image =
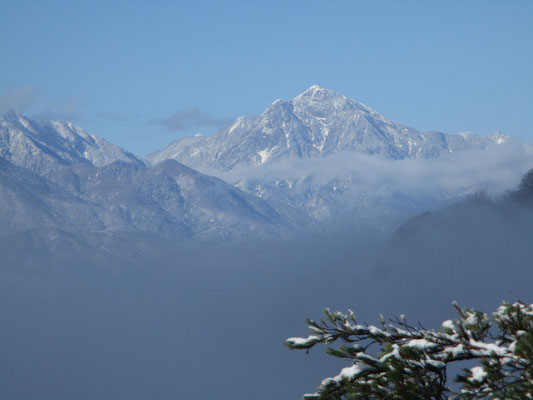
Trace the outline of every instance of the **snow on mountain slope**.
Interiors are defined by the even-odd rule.
[[[376,155],[386,159],[431,158],[443,154],[482,148],[494,143],[500,143],[506,139],[505,135],[497,134],[487,137],[471,134],[452,135],[439,132],[429,132],[423,133],[390,120],[362,104],[330,90],[314,85],[291,101],[275,100],[259,117],[240,117],[230,126],[208,137],[200,136],[180,139],[172,143],[166,148],[148,155],[148,159],[154,164],[168,158],[172,158],[201,171],[217,170],[228,171],[238,166],[246,165],[255,166],[287,158],[299,158],[322,157],[343,151],[352,151]]]
[[[91,168],[84,172],[76,171],[80,178],[80,193],[82,198],[92,203],[100,204],[115,212],[130,225],[126,229],[178,237],[183,236],[200,240],[212,240],[243,239],[247,237],[275,235],[291,228],[278,213],[265,201],[242,191],[220,179],[202,174],[173,160],[169,160],[151,168],[141,167],[122,162],[116,162],[100,168]],[[106,223],[107,229],[116,229],[117,223],[109,219]]]
[[[449,204],[467,196],[484,191],[492,196],[499,196],[512,188],[526,171],[533,167],[533,145],[510,140],[507,143],[482,149],[446,154],[433,158],[421,158],[398,160],[383,159],[370,155],[348,151],[336,153],[324,158],[292,159],[251,167],[239,167],[227,172],[220,172],[219,176],[247,192],[252,193],[274,204],[278,202],[292,206],[318,221],[319,225],[337,223],[360,224],[364,219],[374,225],[388,220],[393,224],[406,217]]]
[[[298,229],[266,201],[244,192],[220,179],[202,174],[173,160],[166,161],[153,168],[122,161],[116,161],[102,167],[96,167],[88,163],[61,166],[56,169],[54,179],[49,179],[0,158],[0,202],[4,205],[0,212],[0,236],[24,231],[56,228],[74,235],[83,241],[96,235],[105,235],[110,242],[125,235],[145,235],[182,241],[213,242],[227,240],[246,240],[262,237],[277,237],[286,235]],[[105,241],[99,245],[107,245]]]
[[[523,171],[533,156],[522,149],[489,144],[507,142],[507,137],[501,134],[485,137],[469,134],[450,135],[438,132],[419,132],[383,117],[362,104],[326,89],[314,86],[290,101],[276,100],[258,117],[240,117],[229,127],[211,136],[198,135],[180,140],[149,156],[152,165],[108,142],[90,134],[68,122],[39,122],[12,112],[0,119],[0,201],[7,205],[2,212],[4,234],[27,230],[35,233],[51,227],[70,233],[105,235],[123,234],[162,236],[187,241],[212,241],[266,237],[285,237],[314,229],[323,232],[325,225],[335,229],[339,223],[358,226],[364,221],[373,226],[384,221],[392,222],[438,206],[457,197],[491,186],[501,190]],[[501,166],[505,170],[491,177],[490,172]],[[493,169],[487,169],[487,159]]]
[[[218,176],[247,192],[267,200],[272,204],[288,206],[303,212],[321,225],[333,221],[361,222],[364,218],[385,220],[389,214],[392,220],[429,209],[451,199],[483,188],[483,182],[474,177],[466,183],[454,176],[457,185],[450,185],[442,175],[427,180],[419,179],[421,172],[413,172],[418,168],[431,171],[434,167],[444,174],[456,173],[442,166],[455,162],[452,158],[436,163],[432,161],[448,155],[470,154],[474,158],[479,157],[478,153],[471,152],[507,142],[508,136],[499,133],[486,137],[469,133],[449,134],[435,131],[421,132],[388,119],[363,104],[327,89],[314,85],[290,101],[276,100],[258,117],[240,117],[230,126],[210,136],[198,136],[177,140],[161,151],[150,154],[148,158],[154,165],[166,159],[175,159],[198,170]],[[418,189],[409,190],[409,179],[420,184]],[[463,157],[461,161],[465,167],[461,173],[468,174],[468,168]],[[404,188],[395,183],[403,182]],[[421,163],[406,163],[417,160]]]
[[[171,159],[152,168],[143,160],[100,138],[90,134],[69,122],[40,122],[11,111],[0,120],[0,200],[4,205],[1,214],[0,234],[6,235],[31,230],[35,236],[51,227],[83,237],[94,235],[154,235],[182,241],[197,241],[204,242],[234,239],[247,240],[251,238],[283,236],[296,229],[295,218],[286,211],[283,216],[265,200],[244,192],[218,178],[202,174]]]
[[[103,139],[88,133],[70,122],[64,121],[54,121],[42,122],[23,116],[16,111],[5,113],[0,120],[0,156],[16,165],[29,169],[43,176],[52,176],[56,168],[61,165],[68,165],[78,163],[89,163],[97,167],[106,165],[115,161],[120,160],[139,165],[145,165],[144,161],[140,158]]]

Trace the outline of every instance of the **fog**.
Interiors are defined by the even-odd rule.
[[[395,196],[399,194],[413,198],[455,196],[472,192],[472,188],[485,191],[492,195],[497,195],[515,187],[523,174],[533,167],[533,143],[509,139],[506,143],[490,146],[485,149],[444,155],[429,159],[409,159],[399,160],[381,159],[375,156],[354,152],[340,152],[324,158],[288,159],[253,167],[239,166],[228,172],[209,170],[203,171],[212,175],[216,175],[229,182],[238,182],[242,180],[298,180],[305,176],[313,176],[317,182],[326,183],[339,176],[353,175],[361,187],[375,198]]]
[[[17,265],[3,266],[0,284],[0,399],[189,399],[299,399],[305,393],[313,392],[322,379],[336,374],[346,361],[332,359],[317,348],[308,353],[288,350],[283,345],[284,339],[291,336],[307,336],[304,317],[320,318],[323,307],[342,310],[354,309],[362,322],[375,323],[378,312],[391,317],[401,314],[430,328],[437,328],[442,320],[454,317],[451,301],[492,312],[503,299],[533,302],[533,210],[530,204],[498,203],[483,198],[415,219],[391,235],[344,231],[337,234],[284,243],[229,244],[163,251],[141,262],[128,261],[127,265],[112,267],[44,259],[33,268],[17,269]]]

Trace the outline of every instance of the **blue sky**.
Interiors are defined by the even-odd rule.
[[[533,1],[289,1],[196,1],[192,2],[166,1],[46,1],[1,0],[0,5],[0,109],[17,108],[30,115],[71,119],[87,130],[142,155],[164,146],[176,138],[200,132],[209,134],[229,119],[244,114],[258,114],[276,98],[290,99],[314,83],[327,87],[364,103],[388,117],[421,130],[468,131],[485,134],[499,130],[524,139],[533,139]]]

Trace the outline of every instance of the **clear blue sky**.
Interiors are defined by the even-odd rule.
[[[212,133],[221,120],[245,114],[258,114],[276,98],[290,99],[314,83],[327,87],[364,103],[390,118],[422,130],[469,131],[486,134],[499,130],[521,138],[533,139],[533,1],[463,1],[234,1],[49,1],[0,0],[0,107],[17,107],[27,114],[69,118],[87,130],[141,155],[162,147],[175,138],[199,132]],[[175,123],[171,131],[161,122],[172,116],[185,119],[183,124]]]

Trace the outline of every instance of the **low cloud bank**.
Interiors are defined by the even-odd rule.
[[[132,262],[120,268],[102,268],[96,263],[79,264],[41,259],[30,272],[0,272],[0,354],[0,397],[48,400],[87,399],[145,398],[202,400],[208,398],[243,400],[247,399],[300,398],[303,393],[312,392],[324,377],[333,375],[346,364],[341,360],[329,360],[319,352],[292,352],[283,347],[284,338],[306,335],[304,317],[320,318],[322,307],[345,310],[352,307],[362,322],[376,323],[376,314],[383,313],[387,318],[404,313],[413,324],[419,321],[428,328],[438,327],[440,322],[454,317],[450,301],[492,312],[502,299],[513,300],[515,296],[532,303],[533,209],[517,205],[500,212],[498,208],[466,204],[457,212],[452,210],[430,216],[391,239],[360,235],[339,234],[297,243],[260,243],[244,246],[230,244],[181,249],[164,255],[159,251],[143,262]]]
[[[297,180],[309,175],[319,182],[326,183],[340,176],[353,175],[362,187],[378,196],[386,196],[395,193],[402,193],[419,196],[437,192],[454,194],[473,189],[484,190],[493,195],[498,195],[514,187],[519,181],[522,175],[533,167],[533,142],[523,143],[512,139],[505,144],[489,146],[485,149],[446,155],[431,159],[386,160],[373,156],[351,152],[343,152],[324,158],[286,160],[254,167],[238,167],[227,173],[217,173],[221,178],[234,183],[243,180]],[[215,171],[206,172],[217,175]]]

